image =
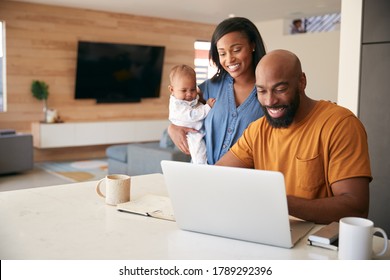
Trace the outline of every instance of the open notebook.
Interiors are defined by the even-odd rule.
[[[121,203],[117,205],[117,210],[123,212],[142,215],[156,218],[168,220],[175,221],[173,211],[169,197],[151,194],[147,194],[137,199],[129,201],[130,202]]]
[[[283,174],[279,172],[207,165],[197,165],[185,162],[163,161],[161,163],[164,176],[175,218],[179,228],[186,230],[276,246],[290,248],[294,246],[298,240],[305,236],[314,225],[313,223],[294,219],[288,215],[287,201]]]

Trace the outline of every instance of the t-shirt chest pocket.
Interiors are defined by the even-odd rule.
[[[316,192],[319,188],[325,184],[324,171],[323,163],[321,155],[317,154],[313,156],[296,156],[296,173],[298,185],[297,188],[307,192]]]

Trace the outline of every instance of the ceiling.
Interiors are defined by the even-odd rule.
[[[337,12],[341,11],[341,0],[8,0],[15,1],[45,4],[88,9],[105,11],[138,15],[172,19],[213,24],[217,24],[224,19],[232,15],[246,17],[255,22],[277,19],[292,19]]]

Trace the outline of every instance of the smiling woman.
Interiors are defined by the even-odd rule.
[[[5,70],[6,72],[5,61],[5,25],[3,21],[0,21],[0,112],[5,112],[6,110],[6,94],[5,79],[6,75]]]

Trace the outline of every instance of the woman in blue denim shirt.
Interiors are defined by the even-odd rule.
[[[245,18],[239,17],[233,17],[223,21],[216,27],[211,40],[211,45],[209,56],[217,68],[217,73],[210,79],[199,85],[200,90],[204,100],[211,98],[215,98],[216,102],[204,122],[205,137],[207,152],[207,160],[208,164],[213,164],[228,151],[228,150],[238,139],[246,127],[253,121],[263,116],[263,112],[257,98],[255,83],[255,69],[258,62],[265,54],[265,49],[262,38],[257,28],[252,22]],[[195,130],[188,128],[182,127],[171,124],[168,129],[169,134],[176,146],[185,153],[189,155],[188,144],[186,138],[186,134]]]

